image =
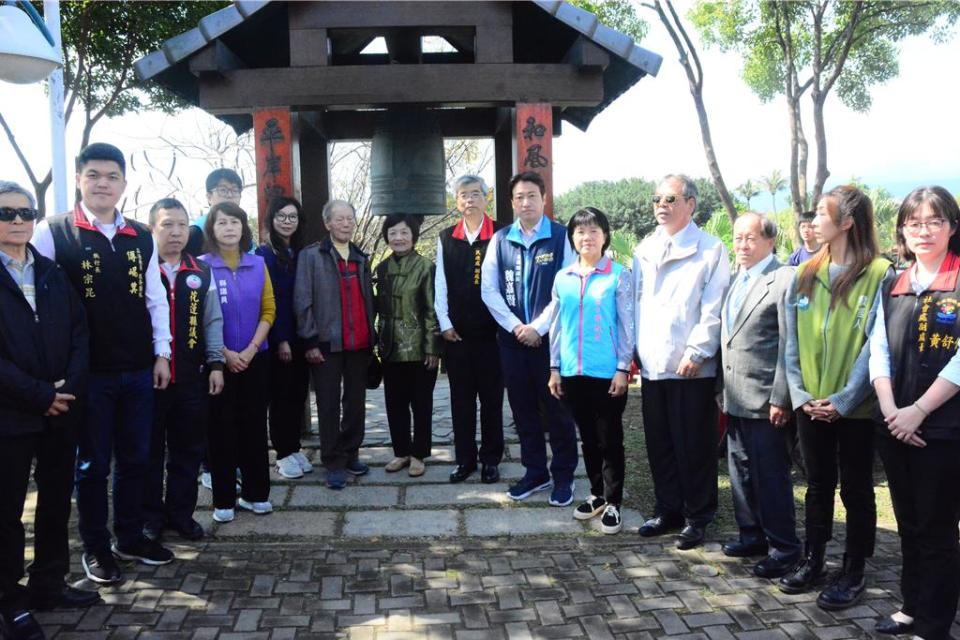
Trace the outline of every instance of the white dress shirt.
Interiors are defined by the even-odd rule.
[[[161,280],[156,241],[152,239],[153,245],[153,259],[148,261],[145,276],[145,293],[147,310],[151,319],[153,335],[153,347],[155,355],[169,355],[171,351],[171,336],[169,324],[169,307],[165,289]],[[36,225],[31,243],[41,255],[56,261],[56,252],[53,237],[47,221],[43,220]],[[81,202],[80,206],[87,220],[111,242],[119,229],[126,227],[126,222],[119,211],[115,211],[115,219],[113,223],[101,223],[93,213]]]

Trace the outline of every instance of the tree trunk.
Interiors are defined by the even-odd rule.
[[[790,127],[790,183],[791,199],[795,215],[798,216],[803,212],[802,193],[800,187],[799,155],[800,151],[800,113],[799,106],[796,101],[788,98],[788,111]]]
[[[807,177],[809,151],[807,139],[803,130],[802,119],[799,118],[799,101],[797,105],[798,115],[797,125],[798,129],[798,143],[799,147],[798,162],[798,185],[800,196],[801,211],[805,211],[811,208],[808,196]]]
[[[826,97],[815,90],[812,94],[813,102],[813,117],[817,150],[817,159],[815,181],[813,191],[813,201],[818,200],[823,191],[824,185],[830,174],[827,165],[827,143],[824,118],[824,102]]]
[[[688,80],[689,89],[694,101],[698,117],[704,149],[710,174],[721,201],[732,223],[735,222],[738,214],[732,197],[724,182],[714,148],[707,114],[703,98],[703,72],[697,52],[670,0],[663,1],[655,0],[653,4],[642,5],[655,11],[674,43],[679,55],[679,61],[683,67]],[[670,14],[669,18],[663,8],[664,4]]]

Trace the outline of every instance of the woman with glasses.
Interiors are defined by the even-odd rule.
[[[300,217],[301,205],[295,198],[277,197],[269,201],[265,225],[265,241],[255,252],[264,259],[273,288],[277,315],[268,335],[270,369],[269,422],[270,439],[276,455],[278,473],[285,478],[295,479],[313,471],[313,466],[301,451],[300,439],[305,403],[307,398],[309,373],[302,342],[296,335],[293,296],[298,254],[302,245]]]
[[[616,535],[622,528],[620,508],[622,502],[625,459],[622,416],[625,409],[628,374],[634,351],[633,284],[630,270],[613,262],[604,254],[610,243],[609,223],[604,213],[590,206],[576,212],[567,225],[568,238],[579,256],[578,261],[557,273],[552,294],[554,309],[550,330],[550,375],[548,387],[554,397],[565,400],[580,431],[584,461],[591,487],[591,496],[573,510],[574,519],[587,520],[601,514],[600,527],[603,533]]]
[[[224,322],[223,338],[226,367],[223,391],[212,398],[208,432],[208,458],[212,476],[214,520],[223,523],[233,521],[235,505],[258,514],[271,513],[269,469],[266,428],[267,395],[269,368],[267,357],[268,335],[276,313],[272,283],[263,258],[240,251],[253,240],[246,212],[233,202],[221,202],[212,207],[205,223],[204,233],[208,251],[202,258],[210,267],[217,284]],[[239,467],[243,479],[241,497],[237,499],[234,474]]]
[[[901,540],[902,556],[901,586],[902,608],[876,625],[876,632],[884,634],[913,633],[924,640],[948,639],[960,595],[960,546],[957,539],[960,520],[960,377],[960,237],[957,233],[960,211],[954,197],[940,186],[915,188],[902,203],[897,217],[896,236],[900,256],[912,264],[885,288],[870,342],[870,376],[877,393],[882,419],[878,429],[878,449],[885,468]]]
[[[797,411],[798,431],[807,473],[805,504],[806,554],[795,570],[780,579],[781,592],[804,593],[823,579],[825,548],[832,535],[834,503],[839,467],[840,495],[846,511],[846,539],[842,568],[816,599],[819,607],[835,611],[852,606],[865,593],[864,561],[874,553],[876,508],[873,486],[873,417],[876,405],[869,386],[867,337],[873,324],[881,285],[893,277],[891,264],[879,255],[871,200],[860,190],[851,186],[840,186],[823,195],[817,204],[813,227],[822,248],[808,261],[800,265],[788,298],[786,342],[786,368],[792,403]]]
[[[433,397],[440,352],[439,327],[434,307],[434,265],[414,250],[420,229],[419,219],[411,215],[395,214],[386,217],[381,232],[393,253],[378,265],[376,272],[377,291],[376,301],[379,354],[383,362],[384,399],[395,458],[385,466],[386,472],[396,472],[407,466],[409,476],[418,477],[425,472],[424,460],[431,454]],[[413,435],[411,440],[411,411]]]

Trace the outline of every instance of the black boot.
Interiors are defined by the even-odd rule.
[[[865,558],[845,554],[842,568],[828,587],[821,592],[817,599],[817,605],[826,610],[841,610],[852,606],[860,599],[865,591],[865,581],[864,574]]]
[[[803,593],[811,589],[823,576],[823,572],[825,552],[825,544],[815,544],[807,543],[804,557],[793,571],[779,580],[779,588],[783,593],[794,594]]]

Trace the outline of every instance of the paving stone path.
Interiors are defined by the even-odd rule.
[[[546,493],[516,504],[504,495],[509,483],[523,474],[513,425],[507,424],[507,456],[501,468],[503,482],[484,486],[476,476],[457,486],[446,481],[453,464],[447,383],[442,375],[437,385],[433,456],[422,479],[384,472],[383,466],[392,456],[380,392],[368,396],[368,426],[362,459],[372,465],[371,473],[338,492],[325,488],[322,469],[292,482],[273,474],[274,515],[260,516],[239,512],[236,522],[214,526],[209,513],[209,492],[202,489],[199,519],[211,534],[199,545],[168,540],[178,559],[165,567],[124,566],[125,583],[101,590],[105,603],[85,611],[68,610],[37,614],[50,639],[208,640],[338,638],[374,640],[574,638],[643,640],[660,637],[715,640],[833,639],[870,637],[875,620],[898,609],[899,542],[894,532],[880,531],[876,555],[869,563],[870,587],[864,601],[848,611],[828,613],[814,605],[815,594],[785,596],[770,581],[753,578],[750,561],[726,558],[719,549],[724,532],[710,531],[710,542],[696,551],[676,551],[671,539],[648,541],[635,535],[642,515],[627,509],[623,533],[605,537],[589,525],[572,520],[570,509],[549,507]],[[578,468],[577,497],[589,490]],[[842,550],[835,541],[829,549],[834,566]],[[73,572],[82,576],[75,553]]]

